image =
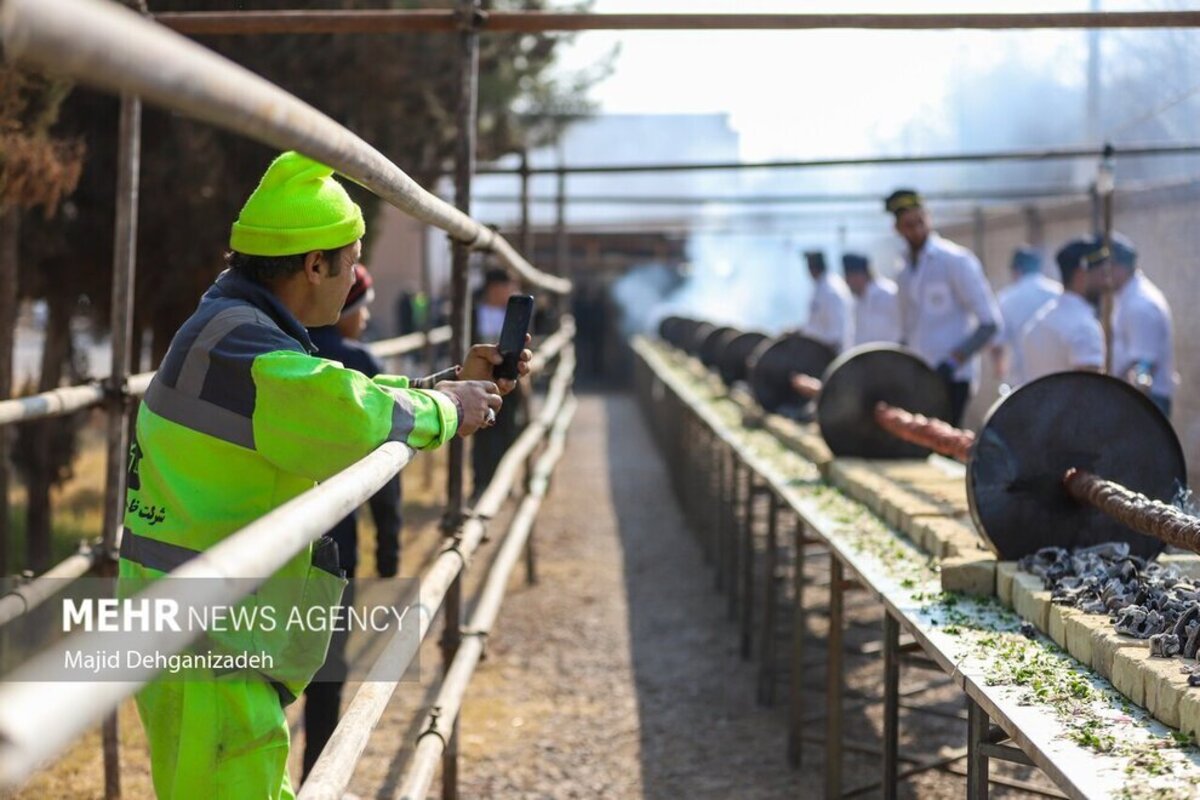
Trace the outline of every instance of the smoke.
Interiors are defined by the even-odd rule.
[[[1200,509],[1197,505],[1194,492],[1189,488],[1185,486],[1181,486],[1177,488],[1175,497],[1169,502],[1187,515],[1194,516],[1200,516]]]
[[[661,264],[648,264],[633,268],[613,282],[610,289],[612,300],[621,309],[620,324],[620,335],[626,339],[636,334],[649,332],[657,327],[658,322],[665,314],[660,312],[666,298],[681,284],[682,278],[673,270]]]
[[[671,314],[695,317],[748,330],[757,330],[772,334],[801,324],[806,318],[811,282],[799,259],[789,236],[756,234],[728,235],[701,232],[691,235],[688,244],[688,256],[691,269],[689,279],[663,302],[655,315],[659,317]]]

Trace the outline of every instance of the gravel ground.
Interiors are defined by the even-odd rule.
[[[755,704],[756,664],[739,658],[737,628],[727,619],[725,598],[713,592],[713,577],[674,500],[663,464],[632,398],[626,395],[585,395],[573,425],[568,447],[538,521],[539,584],[528,588],[517,575],[490,644],[489,656],[472,683],[463,719],[462,797],[500,798],[800,798],[823,796],[823,744],[805,744],[802,769],[792,770],[785,764],[787,676],[782,674],[774,708]],[[904,669],[902,690],[935,684],[912,699],[945,715],[901,713],[905,756],[926,759],[945,754],[965,743],[965,710],[960,695],[939,672],[912,666]],[[846,659],[846,740],[878,748],[882,704],[869,700],[878,694],[882,668],[879,656],[850,656]],[[879,639],[881,612],[864,594],[847,594],[848,649]],[[925,772],[906,783],[901,796],[927,798],[964,796],[964,779],[945,772]],[[877,781],[880,757],[847,751],[843,768],[847,789]],[[823,735],[823,666],[805,672],[814,738]],[[822,656],[825,590],[805,593],[815,612],[809,616],[809,656]],[[996,765],[992,773],[1047,784],[1028,769]],[[828,580],[827,558],[808,558],[809,581]],[[995,786],[994,797],[1035,796]]]
[[[727,619],[726,598],[713,592],[713,576],[673,497],[665,466],[630,395],[584,395],[536,531],[538,582],[530,587],[518,567],[483,662],[471,685],[462,717],[460,780],[462,798],[739,798],[754,800],[823,797],[824,634],[826,590],[806,590],[807,628],[806,706],[812,721],[799,770],[786,765],[787,676],[781,673],[774,708],[755,704],[757,665],[739,658],[737,627]],[[392,798],[397,788],[440,669],[436,643],[439,621],[422,651],[421,682],[401,684],[365,751],[350,788],[354,798]],[[880,657],[852,653],[879,638],[881,611],[864,593],[846,596],[846,742],[869,750],[880,745]],[[905,667],[901,690],[935,685],[910,699],[943,715],[902,711],[902,753],[910,759],[928,759],[951,752],[965,743],[965,712],[961,696],[937,670]],[[97,738],[93,732],[15,798],[101,797]],[[123,713],[125,797],[149,796],[144,747],[134,713]],[[962,777],[931,770],[908,780],[901,797],[958,798],[966,793]],[[431,519],[411,519],[405,558],[406,572],[427,560],[437,542]],[[880,759],[872,753],[846,752],[844,770],[846,788],[864,787],[878,780]],[[815,552],[805,561],[808,586],[828,585],[828,560]],[[994,764],[993,774],[1049,786],[1033,769]],[[468,574],[468,591],[478,587],[495,546],[490,544]],[[293,776],[304,741],[293,707]],[[993,786],[994,797],[1033,797],[1026,792]],[[791,631],[781,630],[780,661],[783,667]],[[492,530],[504,531],[506,520],[496,519]]]

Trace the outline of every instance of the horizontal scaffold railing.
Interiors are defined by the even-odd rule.
[[[452,547],[442,552],[420,581],[419,639],[424,639],[435,612],[442,604],[450,585],[468,563],[484,540],[487,521],[498,512],[515,483],[526,461],[551,430],[571,413],[568,402],[575,365],[574,353],[568,337],[560,349],[561,358],[541,411],[503,456],[492,480],[481,496]],[[301,791],[301,800],[337,800],[343,797],[356,765],[397,686],[397,681],[380,677],[402,674],[417,653],[410,637],[396,633],[343,713],[341,721],[320,755]]]
[[[227,606],[239,602],[285,563],[369,498],[412,459],[414,450],[398,442],[388,442],[360,461],[234,533],[170,573],[176,579],[209,579],[195,581],[194,601],[203,606]],[[147,666],[129,670],[130,680],[119,682],[44,682],[37,679],[60,666],[56,652],[45,652],[34,657],[17,668],[0,687],[0,790],[16,787],[46,761],[62,752],[68,745],[154,677],[158,671]],[[417,615],[423,640],[446,593],[484,537],[484,518],[497,512],[516,484],[519,470],[560,414],[574,374],[573,351],[565,345],[548,392],[543,414],[510,448],[470,519],[421,579]],[[416,654],[416,646],[408,636],[396,636],[377,665],[401,674]],[[201,631],[169,629],[156,640],[156,650],[166,656],[180,653],[197,639]],[[69,634],[62,645],[71,651],[91,652],[102,634],[90,631]],[[138,594],[152,605],[160,598],[169,599],[172,590],[161,580]],[[374,726],[365,729],[362,747]]]
[[[371,145],[333,119],[257,75],[190,40],[123,7],[104,0],[6,0],[0,10],[0,25],[6,58],[22,66],[34,67],[109,91],[131,93],[153,103],[284,150],[296,150],[324,163],[414,218],[448,233],[451,238],[474,249],[493,253],[501,264],[515,271],[526,283],[551,292],[566,293],[571,289],[569,280],[536,269],[496,232],[429,192]]]
[[[101,378],[92,383],[65,387],[29,396],[0,401],[0,426],[9,424],[65,415],[100,405],[106,397],[105,379]],[[414,352],[429,344],[435,345],[447,342],[450,337],[449,325],[430,330],[428,338],[424,332],[417,332],[369,344],[369,348],[378,358],[390,358]],[[130,376],[127,380],[125,391],[126,396],[137,398],[144,395],[155,372],[146,372]]]
[[[1179,10],[1025,13],[607,13],[512,11],[487,10],[479,14],[475,23],[479,32],[528,33],[600,30],[751,30],[782,31],[840,29],[887,30],[981,30],[1175,28],[1200,26],[1200,12]],[[462,17],[451,9],[389,9],[381,10],[308,10],[177,12],[158,14],[157,19],[179,31],[190,34],[250,35],[292,33],[353,33],[452,32],[462,29]]]
[[[0,626],[36,607],[63,588],[63,582],[86,575],[106,554],[105,549],[96,542],[82,542],[79,550],[34,580],[13,587],[0,597]],[[98,405],[105,399],[103,381],[93,384],[63,388],[36,395],[0,402],[0,425],[64,415]],[[369,344],[371,351],[380,358],[391,358],[415,352],[428,344],[435,345],[448,341],[451,332],[447,325],[430,330],[429,334],[418,332]],[[128,378],[126,393],[128,397],[142,397],[154,373],[149,371]],[[119,545],[121,533],[117,530],[114,542]],[[543,347],[537,353],[541,357],[547,348]]]

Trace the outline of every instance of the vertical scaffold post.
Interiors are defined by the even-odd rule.
[[[522,149],[519,169],[520,181],[520,218],[518,231],[521,253],[527,259],[534,262],[532,240],[530,182],[530,171],[527,150]],[[532,585],[537,583],[535,541],[534,531],[532,529],[527,538],[525,554],[526,585]],[[535,462],[535,456],[532,451],[525,461],[525,492],[530,493]]]
[[[1113,205],[1115,186],[1115,178],[1113,166],[1113,146],[1106,142],[1096,184],[1096,189],[1100,197],[1101,205],[1101,228],[1099,232],[1106,252],[1112,254],[1113,216]],[[1105,343],[1105,371],[1111,374],[1113,367],[1113,323],[1114,303],[1113,292],[1105,292],[1102,296],[1100,314]]]
[[[455,163],[455,204],[463,213],[470,214],[472,176],[475,168],[478,71],[478,33],[480,13],[478,0],[459,0],[460,23],[459,42],[459,96],[456,116],[458,135]],[[467,291],[469,260],[469,243],[456,241],[452,245],[451,298],[451,356],[453,363],[464,364],[469,344],[471,310]],[[447,508],[445,524],[448,531],[459,535],[464,515],[464,451],[462,438],[455,437],[450,444],[449,469],[447,485]],[[444,669],[448,670],[461,642],[462,608],[462,573],[451,584],[445,599],[444,635],[441,643]],[[443,800],[455,800],[458,796],[458,740],[459,724],[456,718],[443,754]]]
[[[804,587],[805,549],[807,537],[803,520],[797,515],[795,519],[793,542],[794,559],[793,570],[793,624],[789,702],[788,761],[793,768],[799,768],[802,763],[804,721],[803,717],[804,665],[804,640],[807,622],[804,606]]]
[[[560,168],[557,172],[556,199],[555,246],[555,274],[565,277],[569,270],[569,247],[566,222],[567,193],[567,174],[565,168]],[[565,312],[565,298],[561,296],[556,296],[557,311],[561,314]]]
[[[893,615],[885,611],[883,625],[884,675],[883,762],[883,797],[887,800],[896,800],[898,788],[899,694],[899,673],[900,659],[899,636],[899,624]]]
[[[114,577],[117,556],[116,535],[123,518],[128,450],[128,413],[126,381],[130,371],[136,252],[141,139],[141,100],[136,96],[125,94],[121,96],[118,137],[118,159],[111,314],[111,370],[105,383],[107,420],[105,499],[102,534],[101,575]],[[119,733],[117,711],[105,716],[102,726],[102,740],[106,800],[120,798]]]
[[[843,639],[843,612],[844,576],[843,565],[832,551],[829,556],[830,565],[829,633],[827,638],[826,715],[826,800],[840,800],[842,793],[842,749]]]

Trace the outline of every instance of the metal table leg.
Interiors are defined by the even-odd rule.
[[[705,463],[704,498],[706,510],[703,539],[703,552],[705,564],[709,565],[713,564],[715,545],[718,536],[719,518],[721,510],[720,479],[721,451],[721,441],[710,431],[706,443]]]
[[[731,499],[730,461],[732,457],[728,449],[722,444],[719,449],[718,462],[718,511],[715,522],[715,535],[713,545],[713,552],[715,589],[719,592],[724,591],[725,553],[724,543],[728,534],[729,526]]]
[[[842,704],[843,682],[843,602],[844,580],[843,566],[836,556],[830,554],[830,627],[827,642],[827,676],[826,699],[827,705],[826,728],[826,800],[840,800],[842,792]]]
[[[776,646],[775,631],[778,588],[776,584],[778,567],[778,519],[779,499],[772,491],[768,496],[768,510],[764,567],[762,623],[758,642],[759,660],[758,691],[758,703],[768,706],[773,705],[775,700],[776,666]]]
[[[988,743],[990,721],[986,712],[968,695],[968,730],[967,735],[968,759],[967,796],[968,800],[987,800],[989,793],[989,759],[983,747]]]
[[[793,628],[790,679],[789,710],[788,762],[793,768],[801,766],[804,729],[802,696],[804,684],[803,674],[804,662],[804,639],[806,627],[803,592],[804,582],[805,544],[806,536],[803,522],[796,516],[793,537],[794,566],[793,579]]]
[[[735,621],[738,604],[738,567],[740,538],[743,534],[742,501],[742,492],[744,465],[736,456],[732,454],[731,511],[729,534],[727,538],[725,558],[726,570],[725,584],[728,590],[727,596],[727,617],[731,622]]]
[[[740,637],[741,655],[744,660],[750,660],[753,654],[753,638],[755,559],[754,534],[755,526],[755,509],[758,497],[766,488],[756,486],[753,472],[747,469],[747,488],[745,500],[739,559],[740,573],[740,590],[739,594],[740,612]]]
[[[899,687],[899,663],[900,659],[899,636],[899,624],[893,616],[885,611],[883,624],[884,678],[883,755],[883,797],[887,800],[896,800],[898,788]]]

